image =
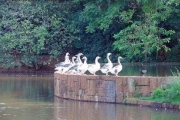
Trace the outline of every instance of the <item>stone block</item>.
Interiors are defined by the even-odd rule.
[[[61,84],[64,85],[68,83],[68,81],[66,80],[61,80]]]
[[[134,80],[134,85],[141,85],[141,77],[138,76],[133,78]]]
[[[67,80],[67,77],[69,76],[65,75],[63,76],[63,80]]]
[[[148,86],[136,86],[136,92],[140,93],[142,96],[149,96],[150,94],[150,89],[149,91],[150,87]]]
[[[138,100],[132,99],[130,98],[126,100],[125,103],[126,104],[133,105],[137,105],[138,104]]]
[[[153,77],[151,78],[150,79],[150,91],[151,93],[156,89],[159,87],[156,83],[157,82],[157,78]]]
[[[86,78],[88,80],[99,80],[99,75],[87,75]]]
[[[79,82],[74,82],[74,86],[72,87],[74,87],[75,95],[78,96],[79,95],[79,91],[80,87]]]
[[[94,98],[94,96],[88,96],[89,100],[87,101],[95,101]]]
[[[131,99],[131,105],[137,105],[138,104],[138,100],[135,99]]]
[[[74,75],[67,75],[67,80],[73,80],[74,79]]]
[[[129,94],[129,90],[127,85],[123,85],[123,93],[127,93],[128,92]]]
[[[141,78],[141,85],[145,86],[149,86],[150,85],[150,81],[149,77],[145,77]]]
[[[152,102],[151,107],[160,108],[162,108],[162,103],[158,102]]]
[[[69,92],[73,92],[73,91],[72,87],[68,86],[68,90]]]
[[[97,95],[101,97],[101,96],[105,96],[105,93],[104,93],[102,88],[98,88],[97,91]]]
[[[127,91],[125,92],[132,93],[135,91],[135,85],[136,87],[135,82],[135,78],[133,77],[128,77],[127,79],[127,83],[128,87],[127,85]]]
[[[96,80],[95,82],[95,86],[96,88],[100,88],[104,87],[104,85],[105,81],[101,80]]]
[[[121,92],[117,93],[116,94],[116,103],[123,103],[124,97],[123,93]]]
[[[88,88],[88,84],[85,76],[82,76],[80,79],[80,88],[83,89],[87,89]]]
[[[167,103],[162,103],[162,108],[168,108],[168,107]]]
[[[162,103],[162,108],[173,109],[174,105],[170,103]]]
[[[103,102],[106,102],[115,103],[115,97],[103,97],[105,96],[101,97],[100,98],[99,100]]]
[[[75,82],[79,82],[81,77],[80,75],[74,75],[73,78],[74,83]]]
[[[175,105],[174,104],[173,109],[178,110],[179,109],[179,105]]]
[[[88,89],[87,95],[90,96],[88,95],[92,96],[96,94],[95,89]]]
[[[88,89],[95,89],[95,81],[93,80],[87,80],[88,85]]]
[[[129,78],[125,77],[121,79],[123,79],[123,85],[128,85],[128,80],[127,79]]]
[[[54,78],[58,78],[58,74],[59,75],[56,70],[54,73]]]
[[[162,77],[157,77],[156,85],[157,87],[161,87],[162,85],[162,79],[163,81]]]
[[[121,79],[117,80],[116,81],[116,91],[121,92],[123,92],[123,80]]]
[[[108,75],[110,76],[102,75],[102,80],[108,80],[109,81],[114,80],[114,81],[118,78],[116,76],[112,76]]]

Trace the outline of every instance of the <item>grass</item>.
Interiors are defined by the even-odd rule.
[[[163,88],[158,88],[154,91],[150,97],[142,97],[139,99],[143,100],[147,100],[159,102],[165,102],[175,104],[180,104],[180,73],[178,70],[177,73],[173,73],[173,76],[177,76],[177,79],[172,81],[167,87]]]

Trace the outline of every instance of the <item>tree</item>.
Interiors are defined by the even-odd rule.
[[[88,23],[87,28],[86,26],[86,31],[91,33],[95,33],[97,29],[105,31],[109,29],[116,21],[120,27],[118,27],[114,32],[114,40],[112,37],[111,39],[113,43],[114,50],[118,50],[120,55],[126,56],[129,60],[134,61],[142,61],[142,60],[146,61],[151,60],[147,57],[156,52],[156,58],[157,60],[159,50],[166,50],[164,51],[170,50],[166,44],[171,41],[171,36],[176,32],[172,29],[168,29],[163,26],[164,22],[169,18],[172,13],[179,11],[178,9],[179,1],[177,0],[168,0],[166,1],[162,0],[158,1],[152,0],[137,0],[117,1],[107,0],[103,1],[99,0],[98,1],[90,0],[92,1],[80,0],[75,0],[83,3],[85,7],[81,13],[80,17],[83,21]]]
[[[2,22],[0,24],[1,33],[0,34],[0,38],[1,46],[0,53],[6,53],[1,55],[0,60],[5,67],[12,67],[25,65],[31,67],[38,69],[44,64],[46,64],[61,54],[65,52],[67,48],[71,47],[72,41],[78,39],[74,35],[76,31],[74,27],[70,25],[65,15],[67,15],[67,9],[64,9],[66,5],[69,5],[69,3],[63,3],[63,4],[48,2],[29,2],[3,2],[0,7],[2,8],[0,12],[1,17],[0,18]],[[42,55],[48,55],[50,56],[48,61],[42,60]],[[63,7],[64,11],[60,12]]]

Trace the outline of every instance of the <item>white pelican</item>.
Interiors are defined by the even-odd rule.
[[[81,58],[80,58],[83,54],[82,53],[78,53],[78,54],[74,56],[77,56],[76,62],[75,60],[76,65],[81,65],[82,63]]]
[[[67,52],[65,56],[65,58],[64,62],[59,62],[61,63],[55,64],[55,66],[56,68],[62,65],[70,63],[69,56],[70,54]]]
[[[118,74],[122,69],[122,64],[120,63],[120,59],[122,59],[122,57],[120,55],[118,58],[118,65],[114,66],[110,71],[111,73],[117,76],[118,76]]]
[[[68,64],[63,65],[62,68],[62,74],[66,73],[69,69],[75,65],[75,61],[73,61],[77,58],[74,56],[72,58],[72,62]]]
[[[87,71],[88,67],[87,61],[87,57],[84,56],[82,59],[84,59],[84,60],[83,64],[78,67],[79,73],[85,75],[83,74]]]
[[[110,69],[112,69],[113,65],[109,57],[111,54],[112,53],[107,53],[107,57],[108,63],[107,63],[102,67],[100,68],[102,69],[100,69],[102,73],[106,74],[106,76],[107,76]]]
[[[76,54],[78,55],[74,55],[78,57],[76,57],[75,65],[69,69],[69,73],[72,74],[78,74],[79,69],[79,65],[80,66],[83,64],[80,57],[84,54],[81,53]]]
[[[95,59],[95,64],[88,64],[88,70],[91,74],[96,75],[96,73],[100,68],[100,63],[98,61],[100,58],[98,55]]]

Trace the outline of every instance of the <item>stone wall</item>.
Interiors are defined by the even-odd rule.
[[[113,103],[122,103],[126,99],[124,98],[129,98],[143,96],[149,96],[155,89],[159,87],[163,87],[169,84],[175,78],[165,77],[159,77],[139,76],[118,76],[120,77],[113,76],[97,75],[99,76],[87,75],[82,76],[80,75],[63,75],[55,72],[54,75],[54,95],[62,98],[75,100],[88,101],[108,102]]]

